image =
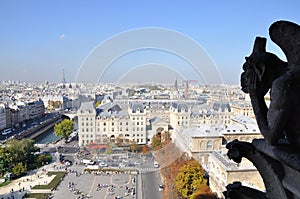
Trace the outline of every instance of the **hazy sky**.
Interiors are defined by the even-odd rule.
[[[242,65],[245,57],[251,53],[253,42],[256,36],[263,36],[268,38],[267,50],[272,52],[285,59],[279,48],[269,39],[268,28],[274,22],[281,19],[300,23],[300,0],[276,1],[231,1],[209,0],[181,1],[169,0],[133,1],[121,0],[117,1],[85,0],[80,1],[30,0],[1,0],[0,5],[0,63],[1,69],[0,80],[16,80],[32,82],[43,82],[47,80],[51,82],[62,82],[62,69],[64,69],[67,82],[74,82],[83,73],[81,81],[122,81],[139,76],[138,81],[152,77],[157,72],[163,80],[164,77],[170,81],[174,81],[176,77],[209,82],[209,74],[216,75],[214,71],[219,71],[221,79],[226,83],[238,84]],[[146,29],[150,27],[155,29],[154,33],[140,35],[136,30]],[[160,29],[169,31],[160,38],[159,33]],[[192,46],[192,41],[202,49]],[[214,67],[212,72],[203,70]],[[130,46],[138,40],[137,44]],[[128,32],[133,34],[128,36]],[[203,63],[198,62],[203,59]]]

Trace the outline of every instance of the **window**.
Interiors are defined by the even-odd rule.
[[[114,128],[112,128],[112,132],[114,132]]]
[[[106,128],[103,128],[104,133],[106,130]]]
[[[103,125],[106,126],[106,122],[105,121]]]
[[[143,131],[143,127],[141,127],[141,131]]]
[[[128,122],[126,122],[126,125],[128,125]]]
[[[133,127],[133,131],[135,131],[135,127]]]
[[[112,122],[112,126],[114,126],[114,122]]]
[[[137,127],[137,131],[139,131],[139,127]]]
[[[86,132],[89,132],[89,130],[90,129],[86,128]]]
[[[135,125],[135,122],[133,122],[133,125]]]
[[[213,148],[212,140],[211,142],[210,139],[207,143],[207,150],[212,150]]]
[[[120,131],[122,131],[122,128],[120,128]]]
[[[133,117],[133,120],[135,120],[135,117]]]
[[[137,122],[137,125],[139,125],[139,122]]]
[[[120,125],[122,125],[122,122],[120,122]]]
[[[139,120],[139,117],[137,117],[137,120]]]
[[[86,118],[86,121],[88,121],[88,118]]]
[[[82,126],[84,126],[84,122],[82,122]]]
[[[128,128],[126,128],[126,131],[128,131]]]
[[[143,122],[141,122],[141,125],[143,125]]]

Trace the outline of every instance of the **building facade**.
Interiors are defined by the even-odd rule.
[[[95,108],[92,102],[83,102],[78,112],[78,122],[79,142],[79,146],[86,146],[93,142],[99,143],[118,142],[129,143],[146,144],[148,136],[147,137],[146,123],[147,125],[146,114],[146,110],[143,105],[144,104],[136,103],[130,104],[127,109],[123,106],[115,103],[107,103]]]

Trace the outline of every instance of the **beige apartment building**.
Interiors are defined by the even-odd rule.
[[[140,144],[147,144],[146,118],[146,111],[142,103],[137,103],[131,104],[128,108],[115,103],[108,103],[95,108],[93,102],[83,102],[78,112],[78,122],[79,142],[79,146],[87,146],[91,143],[123,142],[128,143],[131,141]]]

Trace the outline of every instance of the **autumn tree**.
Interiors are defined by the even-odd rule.
[[[177,190],[183,197],[187,198],[191,198],[194,193],[198,192],[199,188],[201,188],[201,184],[203,186],[207,184],[207,180],[204,178],[205,172],[203,168],[201,166],[196,160],[192,159],[185,165],[184,165],[180,168],[175,180],[175,183]]]
[[[133,152],[137,152],[139,147],[137,143],[135,141],[131,141],[129,147],[131,152],[132,151]]]
[[[58,136],[59,136],[66,140],[71,133],[72,133],[74,126],[74,122],[68,119],[64,119],[63,121],[55,125],[54,130],[55,135]]]
[[[149,145],[143,145],[141,151],[141,153],[146,154],[148,154],[150,151],[149,147],[147,146]]]

